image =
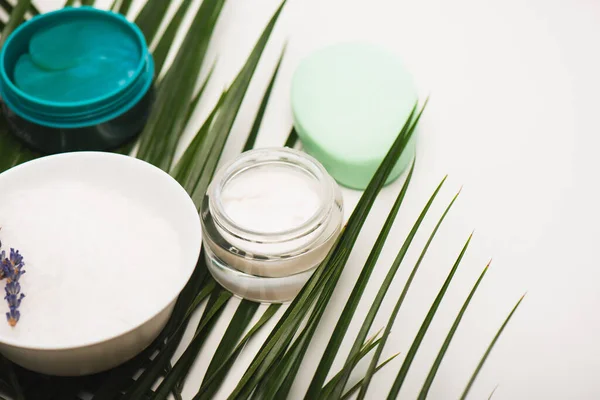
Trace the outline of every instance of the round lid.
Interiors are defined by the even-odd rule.
[[[302,61],[294,74],[291,95],[294,123],[305,150],[319,160],[336,180],[343,185],[359,189],[365,188],[408,118],[417,100],[416,90],[411,76],[396,56],[373,45],[354,43],[346,43],[328,47],[317,51]],[[390,176],[388,182],[397,178],[411,160],[415,143],[411,141]]]

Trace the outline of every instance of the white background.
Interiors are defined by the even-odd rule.
[[[375,376],[368,398],[385,398],[417,329],[469,233],[475,229],[473,242],[411,368],[400,398],[415,398],[447,331],[476,278],[491,256],[494,261],[455,337],[430,392],[430,399],[457,399],[487,345],[518,298],[527,290],[527,295],[473,387],[470,399],[486,399],[497,384],[495,399],[600,399],[600,312],[599,267],[596,252],[599,238],[598,150],[600,129],[600,2],[593,0],[369,0],[289,0],[262,60],[225,153],[226,160],[239,152],[283,44],[288,39],[288,49],[258,140],[258,146],[281,145],[291,127],[289,92],[291,76],[299,60],[313,49],[338,41],[358,39],[384,45],[401,56],[414,74],[422,96],[432,95],[419,131],[418,164],[408,196],[349,332],[355,332],[406,234],[433,189],[446,173],[450,176],[436,204],[403,265],[372,329],[383,327],[419,251],[441,210],[462,184],[465,188],[430,250],[400,312],[384,354],[403,353]],[[189,133],[196,129],[222,89],[236,74],[280,0],[228,0],[218,25],[206,65],[218,55],[216,71]],[[301,369],[291,398],[301,398],[324,346],[400,185],[399,181],[383,190],[353,253]],[[186,399],[195,393],[214,350],[239,300],[232,300],[196,363],[185,390]],[[222,399],[234,386],[261,342],[256,339],[246,349],[219,395]],[[63,0],[34,0],[43,11],[57,8]],[[344,194],[348,210],[354,206],[360,193],[346,190]],[[341,350],[347,350],[355,337],[349,333]],[[345,357],[337,357],[335,367],[339,369]]]

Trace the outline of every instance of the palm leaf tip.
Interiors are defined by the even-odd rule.
[[[470,379],[459,400],[465,400],[473,384],[486,361],[495,345],[498,340],[502,334],[507,325],[525,297],[527,293],[524,293],[520,298],[511,311],[497,332],[495,336],[490,343]]]
[[[494,388],[490,394],[488,398],[488,400],[491,400],[499,386],[499,384],[497,384]]]
[[[471,234],[464,245],[444,283],[439,291],[419,329],[410,347],[406,357],[388,395],[388,400],[396,399],[410,368],[418,350],[423,340],[447,290],[470,244],[472,236]]]
[[[465,313],[481,282],[486,274],[491,261],[490,260],[479,276],[471,291],[464,302],[462,307],[456,317],[431,367],[426,379],[418,396],[418,400],[425,400],[443,359],[451,343],[456,332]]]
[[[253,123],[249,134],[243,149],[243,151],[247,151],[254,148],[266,109],[269,102],[272,91],[279,71],[282,63],[286,48],[285,43],[282,51],[272,75],[269,83],[265,91]]]
[[[358,382],[342,396],[340,400],[346,400],[350,399],[350,397],[360,389],[364,383],[365,377]],[[390,357],[386,360],[379,364],[375,370],[375,373],[382,369],[384,367],[402,353],[398,352]]]
[[[437,232],[458,197],[456,195],[446,208],[429,237],[422,251],[409,276],[388,320],[382,340],[381,344],[376,350],[370,365],[365,375],[364,382],[360,389],[359,399],[365,398],[372,377],[376,369],[376,366],[397,315],[411,286],[413,280]],[[444,177],[426,204],[406,239],[386,277],[378,295],[378,301],[372,305],[372,310],[369,311],[370,319],[374,318],[374,314],[390,286],[392,280],[396,271],[401,263],[417,232],[421,223],[424,219],[446,179],[446,177]]]

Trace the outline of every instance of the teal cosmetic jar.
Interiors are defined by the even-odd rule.
[[[32,148],[45,153],[52,153],[82,150],[106,150],[117,147],[133,139],[143,128],[148,118],[153,102],[154,63],[143,35],[138,27],[119,14],[88,7],[62,9],[35,17],[23,24],[10,35],[0,51],[0,92],[3,108],[11,131]]]

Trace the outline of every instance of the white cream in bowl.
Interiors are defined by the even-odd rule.
[[[105,370],[127,360],[146,347],[159,332],[168,318],[174,301],[192,273],[200,252],[201,235],[199,218],[195,206],[182,187],[166,173],[140,160],[108,153],[82,152],[51,156],[32,161],[0,174],[0,239],[6,252],[11,246],[19,250],[24,257],[26,273],[20,278],[21,290],[26,295],[19,308],[21,316],[17,326],[11,327],[3,318],[0,322],[0,351],[17,363],[40,372],[61,375],[80,375]],[[0,310],[5,313],[9,306],[2,300]]]

